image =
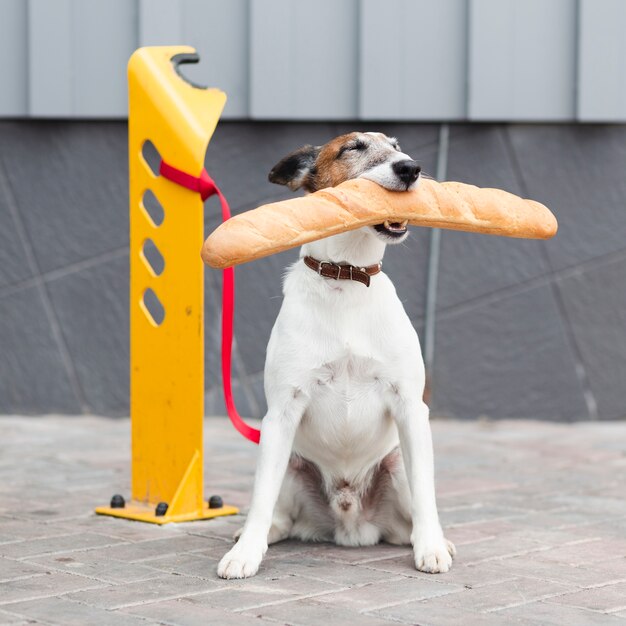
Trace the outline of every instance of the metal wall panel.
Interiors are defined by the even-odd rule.
[[[248,116],[249,84],[249,0],[185,0],[182,17],[184,42],[195,47],[198,51],[201,61],[197,66],[190,66],[183,72],[197,83],[213,87],[218,87],[227,93],[228,98],[223,118],[244,118]]]
[[[565,120],[574,118],[575,77],[576,73],[576,0],[527,0],[523,2],[496,0],[470,0],[469,21],[469,88],[468,117],[475,120]]]
[[[73,0],[72,72],[74,115],[81,117],[121,117],[127,114],[127,92],[126,67],[129,58],[138,45],[137,28],[137,12],[136,3],[128,0]]]
[[[0,0],[0,53],[5,61],[0,67],[0,117],[76,117],[113,118],[126,116],[126,63],[135,46],[186,43],[197,48],[202,62],[182,70],[192,81],[224,89],[229,97],[224,117],[234,119],[506,120],[522,121],[579,120],[615,122],[626,121],[626,0],[387,0],[319,0],[314,3],[299,0]]]
[[[24,0],[0,0],[0,57],[3,61],[0,71],[0,116],[20,116],[25,113],[27,106],[27,84],[26,79],[28,66],[27,61],[27,45],[25,35],[27,31],[27,7]]]
[[[354,119],[358,113],[358,58],[358,0],[318,0],[314,3],[290,0],[254,0],[251,5],[251,65],[250,70],[251,106],[250,113],[253,118],[276,119]]]
[[[436,3],[431,0],[391,0],[383,3],[378,0],[362,0],[360,32],[360,117],[373,119],[440,120],[466,118],[467,0],[444,0]]]
[[[121,117],[126,115],[127,106],[126,85],[126,62],[137,45],[136,3],[125,0],[108,0],[105,4],[98,0],[29,0],[28,11],[29,73],[29,114],[38,117]]]
[[[622,0],[580,0],[580,11],[578,98],[578,119],[586,121],[626,121],[626,2]]]
[[[73,115],[72,74],[72,0],[57,0],[53,2],[46,0],[28,0],[28,29],[26,33],[28,44],[28,71],[27,75],[29,98],[27,114],[36,117],[63,117]]]
[[[184,42],[182,23],[183,0],[138,0],[138,12],[139,46],[177,45]]]

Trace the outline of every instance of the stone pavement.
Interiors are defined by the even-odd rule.
[[[459,550],[451,573],[433,576],[414,571],[408,548],[380,545],[364,549],[287,542],[271,547],[257,577],[241,581],[221,581],[215,574],[217,561],[228,549],[233,531],[243,522],[241,517],[161,527],[95,516],[93,506],[107,502],[113,492],[129,493],[129,424],[126,419],[51,417],[40,418],[0,417],[0,624],[152,624],[302,624],[435,624],[626,624],[626,423],[555,424],[528,421],[468,422],[433,420],[440,513],[447,534]],[[206,419],[206,494],[219,493],[229,503],[247,507],[257,449],[239,436],[224,419]]]

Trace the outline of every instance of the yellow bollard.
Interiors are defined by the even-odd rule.
[[[198,61],[194,49],[186,46],[142,47],[132,55],[128,65],[129,101],[130,245],[130,336],[131,370],[132,500],[122,508],[98,507],[96,513],[160,524],[196,520],[238,513],[234,506],[209,507],[204,499],[203,468],[204,357],[203,264],[199,256],[203,241],[203,202],[199,195],[152,173],[141,153],[145,142],[150,139],[166,163],[197,177],[203,169],[206,150],[226,101],[226,95],[219,90],[193,87],[176,73],[176,63]],[[146,190],[151,190],[164,208],[164,218],[160,226],[154,223],[145,208],[143,198]],[[163,272],[157,275],[143,249],[149,239],[156,245],[165,262]],[[151,289],[163,306],[164,316],[160,324],[152,317],[144,300],[146,289]],[[160,502],[168,505],[165,513],[157,515],[156,507]]]

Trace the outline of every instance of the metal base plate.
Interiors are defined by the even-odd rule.
[[[189,513],[174,515],[166,514],[162,516],[155,516],[155,506],[140,503],[130,502],[123,508],[113,508],[106,506],[96,508],[95,511],[98,514],[161,525],[171,523],[194,521],[229,515],[234,515],[239,513],[239,509],[233,506],[225,505],[219,508],[210,508],[206,505],[200,510]]]

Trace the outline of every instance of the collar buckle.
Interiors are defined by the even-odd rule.
[[[323,261],[319,263],[318,275],[323,276],[337,280],[338,280],[341,272],[341,267],[338,263],[330,262]],[[335,275],[328,275],[322,274],[324,267],[332,268],[336,271]]]

